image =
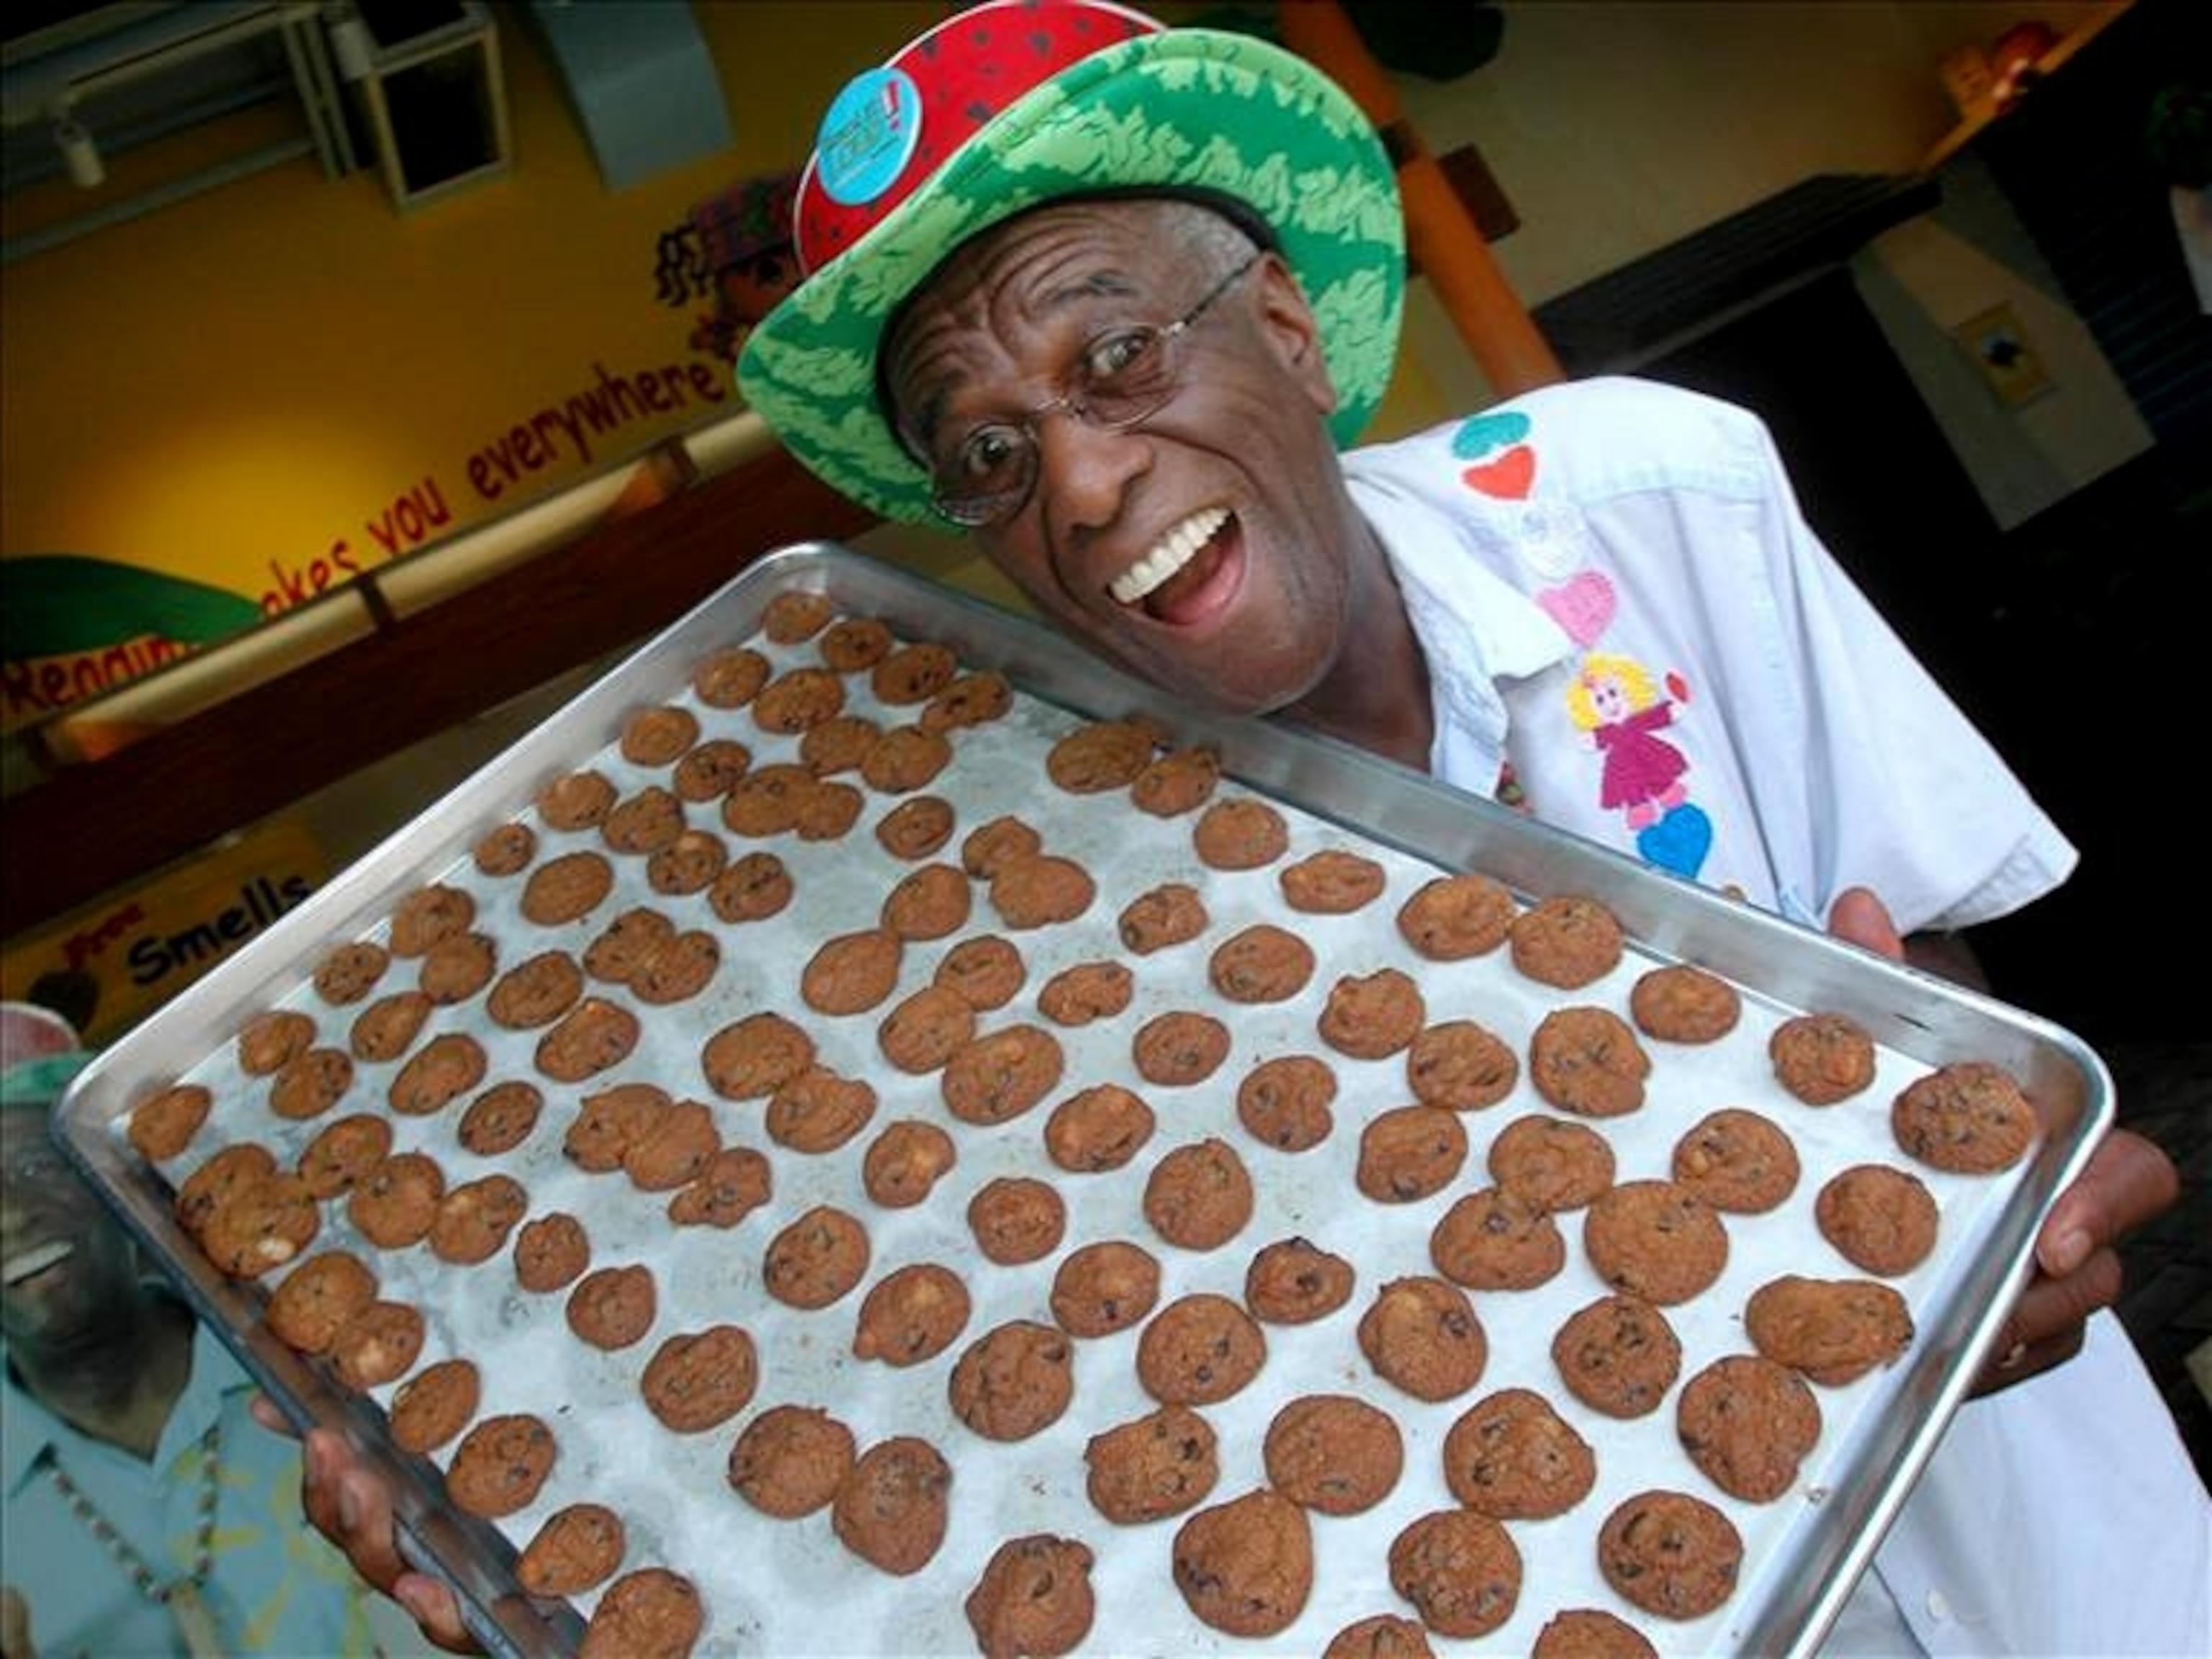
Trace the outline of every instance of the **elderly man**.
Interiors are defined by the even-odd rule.
[[[297,1448],[254,1420],[255,1387],[218,1340],[143,1271],[132,1240],[52,1141],[46,1114],[83,1054],[25,1048],[22,1035],[63,1025],[16,1004],[3,1006],[6,1070],[0,1076],[0,1258],[4,1258],[0,1435],[6,1539],[0,1654],[187,1655],[367,1652],[375,1644],[366,1601],[347,1565],[301,1522]]]
[[[795,209],[804,283],[753,331],[739,365],[743,391],[799,459],[844,492],[893,518],[959,526],[1060,630],[1132,672],[1202,704],[1299,722],[1871,948],[1960,963],[1955,930],[2002,915],[2063,881],[2074,851],[1828,556],[1800,515],[1764,428],[1746,412],[1657,385],[1614,380],[1551,388],[1400,443],[1339,455],[1373,413],[1393,366],[1404,267],[1393,171],[1360,112],[1311,67],[1254,39],[1158,25],[1111,4],[1037,0],[972,7],[854,82],[830,108]],[[2201,1651],[2207,1632],[2208,1504],[2160,1404],[2112,1316],[2117,1237],[2173,1200],[2174,1173],[2153,1146],[2118,1133],[2055,1207],[2037,1244],[2041,1275],[2011,1316],[1990,1395],[1963,1411],[1832,1638],[1837,1647],[1943,1652]],[[449,1597],[390,1556],[380,1498],[331,1447],[313,1446],[325,1516],[346,1494],[356,1558],[434,1629],[458,1638]]]

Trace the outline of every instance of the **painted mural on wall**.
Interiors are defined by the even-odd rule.
[[[12,555],[0,563],[0,726],[11,730],[63,711],[331,592],[378,566],[405,556],[459,529],[532,500],[553,484],[593,475],[664,432],[690,428],[720,411],[735,397],[726,367],[701,356],[631,367],[592,361],[563,396],[507,417],[472,448],[410,482],[347,522],[319,549],[296,557],[270,556],[257,590],[225,588],[82,552]]]
[[[416,477],[395,480],[389,495],[342,518],[326,540],[297,554],[267,556],[251,586],[221,586],[83,550],[27,551],[0,560],[0,729],[15,730],[61,713],[343,587],[368,572],[634,457],[658,439],[726,414],[734,397],[730,369],[750,328],[795,284],[798,272],[789,225],[795,173],[744,178],[693,204],[680,224],[657,235],[652,282],[659,305],[692,313],[683,354],[661,362],[622,364],[592,359],[562,393],[490,423],[477,440]]]
[[[733,366],[750,330],[796,285],[799,272],[791,221],[799,174],[789,172],[742,180],[695,205],[683,223],[661,238],[657,274],[661,302],[681,310],[708,300],[712,308],[700,316],[689,340],[694,349]]]
[[[41,712],[76,702],[155,670],[206,644],[240,633],[261,619],[261,608],[246,596],[202,582],[88,556],[53,553],[0,561],[0,654],[10,726],[23,719],[21,710]]]

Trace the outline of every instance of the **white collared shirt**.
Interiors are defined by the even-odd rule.
[[[1346,457],[1354,497],[1385,544],[1430,663],[1437,715],[1431,770],[1440,780],[1487,794],[1507,759],[1535,817],[1816,926],[1842,888],[1860,883],[1880,893],[1904,932],[1987,921],[2058,885],[2075,865],[2075,849],[1829,555],[1802,518],[1764,425],[1745,410],[1656,383],[1613,379],[1556,386],[1416,437]]]
[[[99,1543],[49,1476],[45,1459],[56,1457],[98,1513],[158,1577],[188,1575],[196,1564],[204,1461],[202,1437],[220,1421],[223,1431],[216,1478],[220,1494],[211,1545],[212,1577],[201,1593],[229,1652],[284,1655],[293,1658],[370,1652],[377,1637],[368,1619],[368,1589],[341,1553],[310,1528],[301,1509],[300,1447],[260,1426],[249,1410],[256,1387],[217,1337],[204,1325],[195,1329],[191,1373],[149,1460],[77,1431],[9,1377],[0,1380],[0,1511],[4,1511],[5,1558],[0,1574],[25,1596],[33,1645],[40,1655],[168,1656],[186,1651],[177,1620],[135,1589],[128,1569]]]
[[[2074,848],[1832,559],[1803,520],[1765,426],[1746,410],[1656,383],[1603,379],[1550,387],[1408,440],[1346,456],[1352,493],[1387,550],[1430,667],[1437,719],[1431,769],[1440,781],[1490,796],[1508,763],[1521,803],[1540,819],[1814,926],[1845,886],[1869,886],[1906,933],[1992,920],[2060,884],[2076,861]],[[2201,1655],[2212,1650],[2212,1506],[2141,1358],[2108,1312],[2091,1320],[2084,1353],[2064,1367],[1961,1409],[1830,1638],[1829,1652]]]

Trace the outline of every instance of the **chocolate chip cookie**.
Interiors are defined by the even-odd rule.
[[[1220,1402],[1239,1392],[1256,1376],[1267,1360],[1267,1341],[1258,1322],[1236,1301],[1212,1292],[1193,1292],[1164,1306],[1143,1328],[1137,1347],[1138,1379],[1149,1395],[1163,1403],[1199,1406]]]
[[[1432,878],[1415,891],[1400,908],[1395,921],[1401,935],[1415,951],[1430,961],[1458,961],[1489,954],[1506,941],[1520,908],[1507,889],[1498,881],[1474,872]]]
[[[1768,1503],[1782,1496],[1796,1484],[1802,1461],[1817,1445],[1822,1429],[1822,1413],[1813,1391],[1797,1372],[1760,1355],[1726,1355],[1703,1368],[1684,1386],[1675,1409],[1678,1436],[1691,1461],[1723,1492],[1750,1503]]]
[[[1000,1324],[969,1343],[952,1368],[947,1393],[953,1413],[974,1432],[996,1442],[1026,1440],[1056,1422],[1066,1411],[1073,1394],[1073,1347],[1064,1331],[1037,1322],[1017,1319]]]
[[[1215,800],[1200,815],[1193,830],[1193,846],[1200,861],[1212,869],[1233,872],[1261,868],[1284,856],[1289,843],[1287,823],[1280,811],[1268,803],[1254,797],[1241,796]]]
[[[769,1407],[754,1417],[735,1439],[727,1464],[728,1484],[757,1509],[781,1519],[794,1519],[827,1506],[857,1460],[857,1444],[849,1427],[820,1407],[787,1403]]]
[[[1791,1094],[1804,1103],[1822,1106],[1837,1103],[1867,1088],[1875,1076],[1876,1054],[1869,1034],[1854,1019],[1836,1012],[1808,1012],[1784,1020],[1769,1037],[1769,1053],[1775,1078]]]
[[[1432,1402],[1450,1399],[1475,1385],[1487,1364],[1488,1341],[1471,1300],[1460,1287],[1441,1278],[1416,1274],[1394,1279],[1383,1285],[1360,1319],[1357,1332],[1359,1346],[1376,1374],[1417,1399]]]
[[[1799,1182],[1801,1167],[1796,1147],[1788,1134],[1770,1119],[1742,1108],[1724,1108],[1708,1114],[1683,1133],[1672,1152],[1672,1175],[1675,1182],[1721,1212],[1757,1215],[1776,1209],[1791,1194]]]
[[[1541,1018],[1530,1040],[1530,1078],[1538,1092],[1549,1104],[1586,1117],[1620,1116],[1642,1107],[1651,1062],[1629,1025],[1607,1008],[1584,1005],[1554,1009]]]
[[[1048,1182],[1027,1176],[1000,1176],[986,1182],[969,1200],[966,1215],[971,1234],[984,1258],[1000,1266],[1018,1266],[1042,1260],[1058,1248],[1066,1231],[1066,1208],[1057,1190]]]
[[[1572,990],[1588,986],[1613,970],[1624,955],[1625,941],[1620,922],[1605,905],[1587,895],[1565,894],[1547,897],[1514,918],[1508,931],[1509,951],[1515,967],[1525,976],[1556,988]]]
[[[1741,1535],[1723,1511],[1701,1499],[1676,1491],[1650,1490],[1633,1495],[1616,1506],[1601,1528],[1597,1550],[1599,1566],[1608,1584],[1626,1601],[1647,1612],[1677,1620],[1696,1619],[1722,1606],[1734,1593],[1743,1556]]]
[[[1089,1573],[1095,1559],[1091,1548],[1079,1540],[1047,1534],[1030,1534],[999,1545],[963,1605],[983,1659],[1045,1659],[1070,1651],[1089,1633],[1097,1611]]]
[[[1296,934],[1269,923],[1256,923],[1238,931],[1216,948],[1208,961],[1208,981],[1217,993],[1231,1002],[1246,1005],[1267,1004],[1290,1000],[1305,988],[1316,969],[1313,948]]]
[[[1468,1508],[1500,1520],[1542,1519],[1562,1515],[1583,1501],[1595,1484],[1596,1462],[1593,1448],[1541,1393],[1525,1388],[1507,1388],[1486,1395],[1459,1415],[1447,1431],[1442,1452],[1443,1478],[1453,1496]]]
[[[1240,1638],[1276,1635],[1296,1620],[1311,1593],[1315,1567],[1312,1533],[1305,1510],[1279,1493],[1261,1487],[1190,1515],[1176,1530],[1171,1556],[1174,1582],[1194,1615],[1209,1626]]]
[[[1149,1316],[1158,1304],[1161,1278],[1158,1260],[1141,1246],[1127,1240],[1092,1241],[1069,1253],[1054,1271],[1049,1304],[1055,1322],[1072,1335],[1085,1339],[1103,1337],[1133,1326]]]
[[[895,1368],[907,1368],[933,1358],[957,1338],[968,1323],[972,1304],[964,1279],[938,1262],[910,1263],[887,1274],[868,1291],[858,1316],[852,1350],[858,1359],[879,1361]]]
[[[1170,1404],[1091,1436],[1085,1450],[1087,1496],[1099,1513],[1117,1524],[1133,1525],[1186,1512],[1210,1495],[1219,1476],[1216,1432],[1203,1417],[1187,1406]]]
[[[1640,1179],[1615,1185],[1593,1201],[1584,1218],[1583,1243],[1589,1264],[1608,1285],[1662,1306],[1679,1305],[1699,1294],[1718,1279],[1729,1258],[1729,1237],[1720,1218],[1710,1205],[1673,1182]]]
[[[1450,1184],[1463,1167],[1470,1149],[1467,1132],[1457,1115],[1437,1106],[1418,1104],[1389,1109],[1374,1115],[1361,1132],[1354,1182],[1362,1194],[1378,1203],[1408,1203],[1427,1198]]]
[[[1255,1200],[1250,1174],[1232,1146],[1215,1136],[1172,1148],[1156,1163],[1145,1184],[1143,1213],[1162,1238],[1185,1249],[1201,1251],[1217,1249],[1236,1237],[1250,1220]]]
[[[1096,1173],[1123,1167],[1149,1142],[1156,1127],[1156,1115],[1141,1097],[1119,1084],[1098,1083],[1078,1091],[1054,1107],[1044,1129],[1044,1147],[1054,1165],[1073,1174]]]
[[[1617,1292],[1586,1304],[1568,1317],[1554,1334],[1550,1351],[1562,1381],[1579,1401],[1610,1417],[1621,1419],[1640,1418],[1656,1410],[1680,1373],[1682,1344],[1661,1310],[1640,1297]]]
[[[1617,1161],[1609,1140],[1588,1125],[1531,1113],[1514,1121],[1492,1139],[1486,1154],[1487,1169],[1494,1182],[1540,1208],[1559,1213],[1581,1209],[1613,1184]]]
[[[1285,866],[1277,877],[1283,899],[1291,908],[1306,914],[1341,915],[1354,913],[1382,896],[1387,885],[1387,875],[1380,863],[1366,855],[1339,848],[1323,848]]]
[[[1630,1013],[1639,1031],[1656,1040],[1688,1044],[1715,1042],[1735,1029],[1741,1017],[1741,997],[1733,986],[1713,973],[1691,963],[1676,963],[1650,969],[1638,978],[1631,990]]]
[[[718,1426],[743,1409],[752,1398],[758,1379],[758,1362],[752,1337],[739,1327],[724,1322],[699,1330],[676,1333],[662,1342],[645,1366],[640,1382],[641,1395],[657,1420],[677,1434],[696,1434]]]
[[[1240,1082],[1237,1097],[1237,1117],[1246,1130],[1264,1145],[1288,1152],[1308,1151],[1327,1140],[1334,1127],[1333,1103],[1339,1086],[1334,1068],[1326,1061],[1309,1054],[1284,1054],[1259,1062]]]
[[[1911,1271],[1926,1259],[1936,1242],[1940,1222],[1938,1207],[1927,1186],[1916,1176],[1884,1164],[1860,1164],[1846,1169],[1826,1182],[1815,1199],[1814,1218],[1822,1236],[1850,1261],[1863,1271],[1888,1279]]]
[[[1396,1421],[1389,1413],[1355,1396],[1340,1394],[1312,1394],[1288,1401],[1272,1419],[1263,1438],[1262,1458],[1272,1488],[1313,1512],[1334,1516],[1355,1515],[1373,1508],[1393,1491],[1403,1470],[1405,1444]]]
[[[793,1219],[769,1243],[763,1262],[762,1284],[771,1296],[790,1306],[808,1311],[829,1306],[851,1291],[866,1274],[872,1249],[866,1229],[857,1218],[831,1205],[818,1205]]]
[[[1347,1304],[1356,1284],[1356,1271],[1348,1261],[1299,1236],[1271,1243],[1256,1252],[1248,1266],[1244,1283],[1244,1303],[1256,1317],[1271,1323],[1306,1324],[1324,1317]]]
[[[1415,1607],[1427,1628],[1450,1638],[1473,1638],[1487,1634],[1509,1620],[1518,1603],[1523,1565],[1518,1547],[1500,1522],[1474,1510],[1454,1509],[1422,1515],[1400,1530],[1389,1547],[1388,1565],[1392,1587]]]
[[[1551,1213],[1510,1188],[1493,1185],[1462,1194],[1439,1217],[1430,1235],[1430,1257],[1437,1270],[1457,1285],[1480,1290],[1504,1291],[1531,1289],[1555,1277],[1566,1263],[1565,1241]]]
[[[1946,1065],[1908,1085],[1893,1100],[1890,1124],[1899,1147],[1928,1166],[1954,1174],[1992,1175],[2011,1168],[2027,1155],[2039,1129],[2035,1110],[2010,1074],[1988,1061],[1965,1061]]]
[[[937,1448],[916,1436],[894,1436],[867,1448],[840,1481],[830,1503],[832,1530],[848,1549],[880,1571],[897,1576],[916,1573],[935,1556],[944,1540],[948,1523],[952,1470]]]
[[[1827,1280],[1787,1273],[1761,1285],[1749,1297],[1744,1310],[1745,1329],[1760,1355],[1804,1374],[1811,1382],[1839,1387],[1896,1360],[1911,1343],[1916,1331],[1909,1306],[1897,1290],[1878,1281],[1857,1279]]]

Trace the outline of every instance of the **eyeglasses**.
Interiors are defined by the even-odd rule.
[[[1014,420],[989,422],[968,431],[957,448],[933,465],[933,510],[951,523],[972,529],[1002,522],[1023,510],[1034,490],[1039,466],[1038,422],[1060,412],[1101,431],[1127,431],[1158,412],[1180,390],[1181,380],[1176,343],[1228,290],[1258,264],[1263,253],[1256,250],[1216,283],[1188,312],[1165,325],[1133,325],[1109,329],[1090,340],[1068,372],[1069,389]]]

